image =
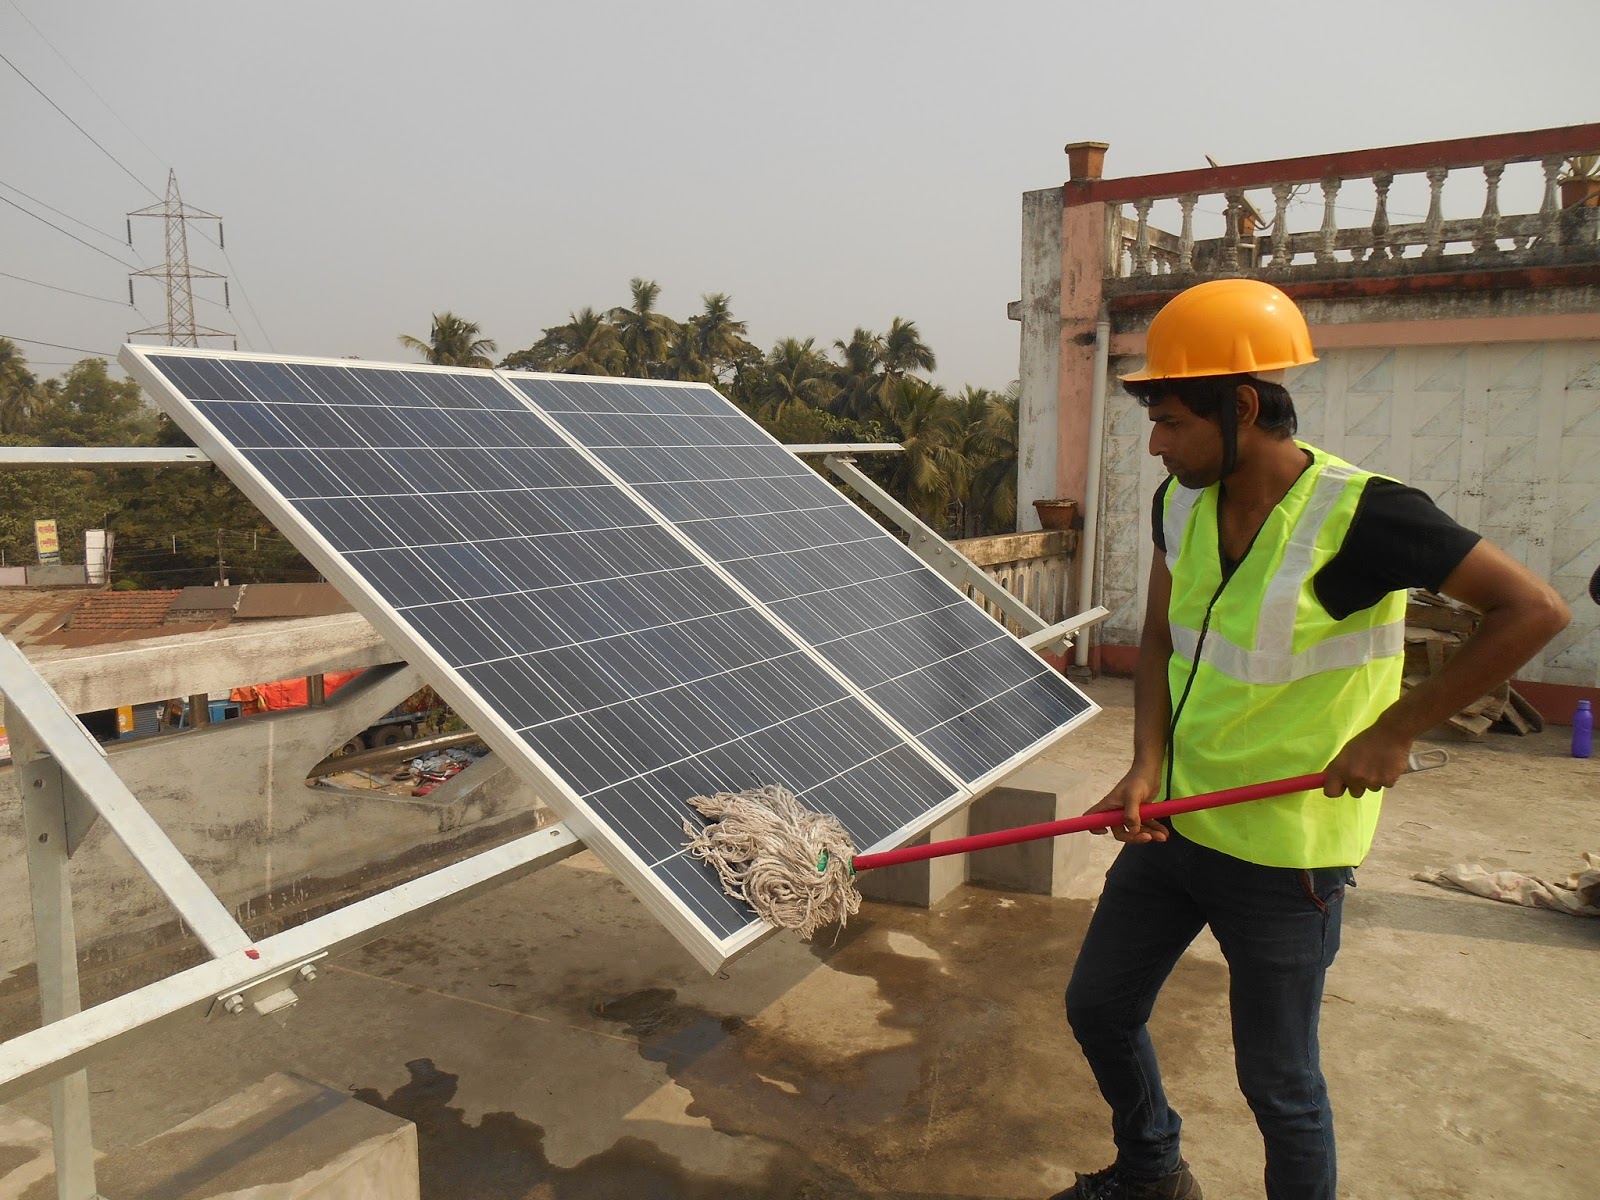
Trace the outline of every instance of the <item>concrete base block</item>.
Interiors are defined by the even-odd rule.
[[[1105,864],[1094,854],[1094,843],[1087,834],[1075,834],[872,870],[859,876],[856,884],[865,899],[932,908],[965,881],[1004,890],[1064,897],[1091,898],[1099,894]],[[1103,792],[1083,773],[1049,762],[1036,762],[1020,769],[971,803],[910,844],[914,845],[1052,821],[1080,814],[1099,800]]]
[[[118,1200],[218,1200],[248,1195],[251,1200],[419,1200],[417,1133],[413,1124],[309,1081],[277,1073],[139,1146],[104,1154],[97,1167],[97,1190]],[[48,1143],[42,1156],[47,1170],[33,1175],[18,1191],[7,1190],[11,1176],[0,1174],[0,1200],[44,1200],[55,1195]],[[0,1165],[8,1151],[0,1146]]]
[[[931,907],[939,903],[966,879],[965,856],[948,856],[940,858],[876,869],[859,875],[856,882],[863,897],[871,900]],[[964,836],[967,832],[967,810],[961,810],[934,827],[930,832],[909,843],[914,845]]]
[[[969,831],[976,834],[1057,820],[1080,814],[1101,798],[1099,790],[1089,785],[1086,775],[1052,763],[1036,763],[1023,767],[978,799],[968,809]],[[1089,835],[1070,835],[978,851],[967,856],[969,881],[1006,890],[1057,896],[1081,895],[1094,870]]]

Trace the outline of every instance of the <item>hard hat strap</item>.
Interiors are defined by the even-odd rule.
[[[1237,388],[1233,393],[1224,398],[1220,406],[1218,416],[1221,432],[1223,456],[1221,476],[1224,480],[1233,473],[1237,466],[1238,441],[1237,418]]]

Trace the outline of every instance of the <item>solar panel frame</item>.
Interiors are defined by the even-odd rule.
[[[960,778],[829,663],[724,568],[687,537],[651,503],[513,384],[510,373],[430,365],[126,346],[121,361],[153,395],[169,400],[162,406],[235,483],[425,676],[507,762],[527,765],[522,774],[583,839],[628,883],[651,911],[709,969],[714,970],[764,937],[771,929],[754,920],[730,936],[719,936],[675,893],[657,886],[649,865],[613,836],[558,769],[539,755],[429,640],[419,635],[345,557],[345,552],[322,534],[259,468],[232,450],[229,436],[147,360],[147,355],[208,360],[257,362],[328,369],[327,386],[339,388],[343,373],[367,369],[448,375],[478,381],[513,409],[535,414],[551,432],[551,447],[574,451],[644,514],[767,619],[775,630],[855,697],[950,782],[949,795],[904,826],[863,850],[899,844],[954,812],[995,779],[1000,778],[1098,711],[1093,705],[1042,742],[970,784]],[[360,407],[376,407],[355,391],[341,400]],[[665,381],[650,381],[650,387],[705,387]],[[965,595],[946,580],[952,594],[968,604]],[[585,377],[541,376],[574,383]]]
[[[224,411],[217,402],[191,400],[144,356],[254,362],[296,367],[322,365],[345,371],[366,369],[461,376],[472,374],[456,368],[291,358],[285,356],[183,352],[168,348],[128,347],[123,363],[156,395],[168,398],[167,409],[196,442],[388,639],[423,673],[507,762],[527,764],[523,774],[581,837],[631,886],[658,919],[710,970],[754,944],[770,930],[747,912],[731,935],[710,927],[683,897],[654,882],[652,868],[605,826],[566,777],[503,721],[492,703],[428,640],[412,630],[409,623],[346,558],[346,551],[324,536],[264,472],[229,445],[229,439],[198,406],[205,403],[214,413]],[[581,459],[584,451],[574,447],[504,381],[485,371],[476,376],[492,383],[521,417],[549,429],[549,446]],[[623,489],[607,485],[641,516],[640,525],[682,543],[685,558],[720,581],[720,571],[703,561],[672,531],[658,526]],[[961,803],[965,792],[940,771],[940,811]],[[763,616],[745,607],[775,641],[789,640]],[[837,687],[840,704],[868,709],[849,688]],[[913,741],[899,739],[900,750],[884,751],[928,757]],[[794,647],[809,669],[826,674],[803,647]],[[663,880],[683,874],[682,864],[662,869]],[[871,726],[887,736],[880,718],[872,714]],[[706,869],[690,863],[686,869],[710,876]],[[300,410],[296,419],[310,419],[310,410]]]

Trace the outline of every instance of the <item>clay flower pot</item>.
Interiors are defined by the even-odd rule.
[[[1564,210],[1580,207],[1600,207],[1600,177],[1564,179],[1559,183],[1561,206]]]
[[[1067,530],[1075,528],[1078,505],[1076,499],[1066,498],[1034,500],[1033,503],[1044,530]]]

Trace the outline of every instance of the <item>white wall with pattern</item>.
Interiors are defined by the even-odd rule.
[[[1302,438],[1369,470],[1396,477],[1429,493],[1446,513],[1484,535],[1554,585],[1573,607],[1574,622],[1519,677],[1550,683],[1591,686],[1600,681],[1600,609],[1587,598],[1587,581],[1600,561],[1600,341],[1332,350],[1317,363],[1291,372],[1286,382],[1296,401]],[[1143,585],[1151,562],[1149,504],[1163,472],[1146,450],[1148,424],[1143,411],[1113,380],[1107,404],[1099,600],[1112,610],[1101,635],[1110,644],[1136,645],[1143,614]],[[1113,375],[1133,363],[1112,362]]]

